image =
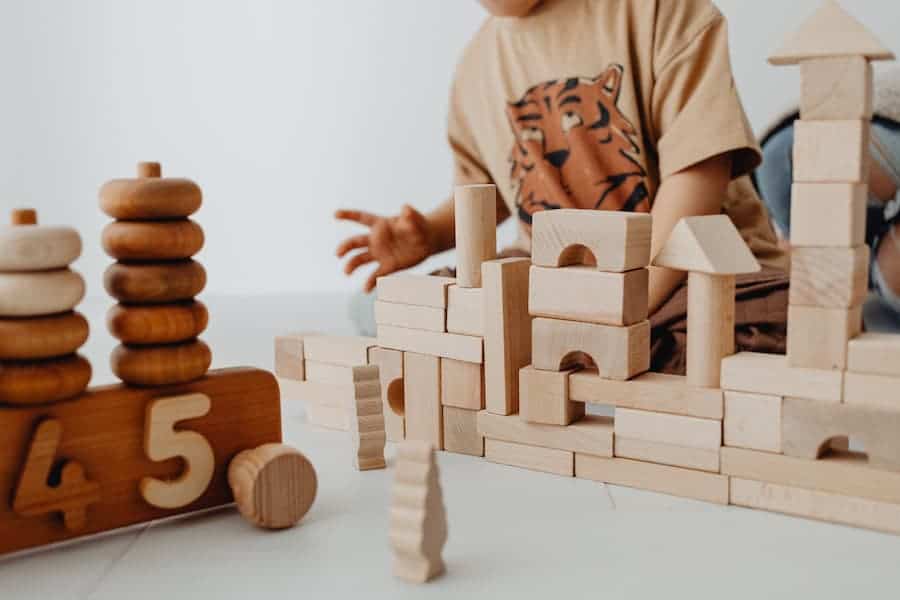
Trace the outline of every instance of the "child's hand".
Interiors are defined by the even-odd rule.
[[[338,258],[346,257],[352,250],[363,249],[348,260],[344,269],[346,274],[350,275],[363,265],[374,262],[379,263],[377,268],[367,280],[364,288],[367,293],[375,288],[377,278],[417,265],[432,254],[429,223],[425,216],[407,204],[397,217],[384,217],[357,210],[338,210],[335,214],[335,219],[353,221],[370,228],[368,234],[359,235],[347,239],[338,246],[337,253]]]

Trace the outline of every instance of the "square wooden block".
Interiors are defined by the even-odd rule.
[[[844,403],[851,405],[870,406],[883,409],[900,411],[900,377],[893,376],[866,374],[849,372],[845,374],[844,395]]]
[[[795,121],[794,170],[794,181],[805,183],[863,183],[868,181],[868,151],[870,131],[869,120],[849,120],[845,121]]]
[[[794,183],[791,204],[791,244],[795,249],[801,247],[855,247],[865,244],[868,192],[868,186],[860,183]]]
[[[444,449],[449,452],[479,457],[484,456],[484,439],[478,430],[478,411],[469,410],[452,407],[444,406],[443,411],[444,445]]]
[[[869,249],[866,244],[851,248],[829,247],[814,248],[810,247],[800,247],[792,249],[791,258],[792,264],[790,288],[790,304],[826,308],[850,308],[861,304],[866,298],[868,291],[869,267]]]
[[[788,363],[792,367],[828,370],[845,370],[847,365],[848,349],[848,342],[860,333],[862,328],[862,305],[847,309],[833,309],[790,305],[788,313],[788,330],[787,349]]]
[[[531,272],[529,311],[532,316],[565,319],[576,321],[621,326],[635,324],[648,318],[648,293],[649,271],[643,268],[622,273],[605,273],[590,267],[549,268],[533,266]]]
[[[441,363],[441,402],[443,406],[449,406],[476,411],[484,408],[484,374],[483,365],[442,358]]]
[[[801,97],[801,119],[806,120],[821,120],[825,121],[863,119],[871,119],[873,112],[873,69],[871,63],[863,56],[848,56],[805,61],[801,63],[802,88]]]
[[[900,335],[896,334],[876,333],[867,332],[850,341],[848,355],[848,370],[856,373],[900,377]]]
[[[453,284],[448,289],[448,305],[446,318],[447,332],[473,336],[484,336],[484,304],[482,288],[463,288]]]
[[[558,372],[540,371],[529,366],[520,370],[520,417],[527,422],[552,425],[569,425],[585,416],[585,403],[569,402],[569,376],[571,371]]]
[[[725,392],[724,446],[752,449],[776,453],[781,453],[782,397],[734,392]]]
[[[532,362],[536,369],[550,371],[562,371],[574,367],[585,355],[590,358],[601,377],[617,380],[627,380],[648,370],[650,365],[650,326],[648,320],[628,327],[619,327],[541,318],[536,318],[533,322],[532,347]]]

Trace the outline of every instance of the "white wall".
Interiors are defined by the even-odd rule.
[[[77,226],[86,240],[86,254],[77,267],[87,276],[91,295],[102,295],[101,274],[108,261],[99,248],[99,232],[107,220],[96,207],[96,190],[108,177],[130,176],[137,160],[162,160],[166,173],[193,177],[204,189],[206,203],[198,218],[208,234],[207,248],[200,258],[210,273],[209,293],[351,289],[360,283],[344,280],[332,250],[354,227],[334,224],[329,216],[337,206],[363,206],[377,212],[392,212],[406,201],[427,209],[450,191],[450,161],[444,138],[447,89],[457,55],[484,16],[475,0],[0,0],[0,210],[28,204],[40,209],[44,221]],[[797,94],[796,72],[769,67],[763,59],[779,40],[818,5],[818,0],[721,0],[717,2],[730,19],[735,72],[751,118],[757,126]],[[900,4],[881,0],[847,0],[843,2],[894,48],[900,31]]]

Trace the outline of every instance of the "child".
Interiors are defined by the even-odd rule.
[[[730,216],[761,263],[768,268],[763,273],[739,279],[737,316],[739,349],[784,352],[787,295],[784,256],[779,249],[765,211],[746,175],[760,163],[760,155],[735,88],[730,67],[726,21],[710,0],[480,0],[491,15],[468,46],[457,69],[450,102],[449,139],[455,159],[455,184],[494,183],[498,186],[498,222],[511,217],[519,221],[520,236],[515,249],[528,255],[532,215],[537,211],[561,208],[650,212],[654,219],[652,250],[655,256],[680,218],[724,212]],[[370,227],[369,234],[352,237],[338,247],[338,257],[360,249],[345,265],[347,274],[370,262],[379,265],[365,285],[371,291],[377,277],[408,268],[454,245],[453,202],[448,199],[427,216],[406,205],[399,216],[386,218],[359,211],[341,210],[335,216]],[[686,294],[683,274],[653,267],[651,271],[649,298],[653,329],[653,369],[676,373],[684,371]]]

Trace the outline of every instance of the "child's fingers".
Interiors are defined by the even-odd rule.
[[[367,251],[355,255],[348,261],[345,267],[345,274],[350,275],[360,267],[375,261],[374,255]]]
[[[377,278],[390,274],[390,271],[383,266],[379,266],[379,268],[374,272],[373,272],[367,280],[364,286],[364,291],[367,293],[372,292],[375,288],[377,284]]]
[[[343,258],[349,251],[356,249],[369,247],[370,243],[370,235],[359,235],[347,239],[339,245],[336,251],[337,258]]]
[[[379,217],[371,213],[363,211],[340,209],[335,212],[335,218],[339,220],[346,220],[355,222],[370,227],[378,221]]]

